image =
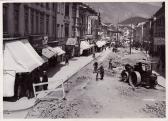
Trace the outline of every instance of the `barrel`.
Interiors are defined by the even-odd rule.
[[[129,84],[132,86],[137,87],[141,82],[141,76],[139,72],[135,71],[134,71],[130,73],[129,80]]]

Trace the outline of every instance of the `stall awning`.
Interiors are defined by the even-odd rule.
[[[56,55],[56,51],[51,47],[48,46],[42,49],[42,55],[48,58],[48,59],[55,55]]]
[[[3,60],[4,58],[3,77],[3,96],[5,97],[9,97],[14,96],[14,90],[15,78],[15,74],[21,72],[30,72],[36,68],[40,66],[44,63],[44,61],[36,52],[33,48],[28,41],[29,40],[23,39],[25,40],[18,40],[7,42],[4,43],[4,48],[3,55],[4,53]]]
[[[36,52],[30,44],[27,39],[23,39],[25,40],[19,40],[7,42],[5,42],[4,53],[4,70],[15,70],[17,72],[30,72],[36,68],[40,66],[44,63],[44,61]]]
[[[66,45],[77,45],[77,38],[68,38],[67,43],[66,41]]]
[[[106,44],[106,41],[97,41],[96,44],[98,47],[101,47]]]
[[[3,74],[3,97],[10,97],[14,96],[14,92],[15,78],[16,74],[15,71],[4,71]]]
[[[84,49],[82,50],[89,49],[91,47],[89,43],[86,41],[81,41],[80,45],[80,49]]]
[[[65,54],[65,50],[64,52],[60,47],[54,47],[54,49],[57,53],[57,55],[60,55]]]
[[[81,41],[80,46],[80,54],[84,53],[83,52],[83,50],[86,50],[92,47],[90,45],[87,41]]]

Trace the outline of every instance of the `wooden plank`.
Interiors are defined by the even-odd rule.
[[[63,82],[64,81],[61,80],[57,81],[57,85],[56,88],[47,90],[37,91],[35,89],[36,86],[41,86],[47,84],[52,83],[55,81],[49,82],[44,82],[36,84],[33,84],[33,89],[36,99],[37,97],[37,95],[41,93],[48,93],[52,91],[61,91],[62,89],[63,97],[62,98],[66,97],[65,96],[65,94]],[[50,98],[50,96],[45,97],[48,98]],[[52,96],[51,98],[53,98]],[[42,99],[41,97],[40,99]],[[60,86],[62,87],[59,87]],[[55,98],[55,97],[54,96],[54,98]]]

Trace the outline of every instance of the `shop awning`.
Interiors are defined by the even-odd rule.
[[[15,71],[4,71],[3,74],[3,97],[10,97],[14,96],[14,91],[15,77],[15,73],[16,75]]]
[[[80,49],[84,49],[82,50],[89,49],[90,48],[90,44],[86,41],[81,41],[80,45]]]
[[[77,45],[77,38],[68,38],[67,43],[66,41],[66,45]]]
[[[36,52],[30,44],[27,39],[23,39],[25,40],[18,40],[10,41],[6,42],[5,40],[3,54],[4,54],[3,59],[4,59],[3,76],[3,96],[5,97],[9,97],[14,96],[14,90],[15,78],[15,74],[21,72],[30,72],[36,68],[40,66],[44,63],[44,61]]]
[[[80,46],[80,54],[84,53],[83,52],[83,50],[86,50],[92,47],[90,45],[87,41],[81,41]]]
[[[96,44],[98,47],[101,47],[106,44],[106,41],[97,41]]]
[[[19,40],[7,42],[5,42],[4,53],[4,70],[15,70],[17,72],[30,72],[36,68],[40,66],[44,63],[44,61],[36,52],[30,44],[27,39],[23,39],[25,40]]]
[[[42,55],[48,58],[48,59],[55,55],[56,55],[56,51],[51,47],[48,46],[42,49]]]
[[[62,47],[54,47],[54,49],[57,53],[57,55],[60,55],[65,54],[65,51],[60,48]]]

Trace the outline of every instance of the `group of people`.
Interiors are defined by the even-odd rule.
[[[94,62],[93,67],[94,67],[93,72],[94,73],[96,73],[96,79],[97,81],[100,73],[100,80],[103,80],[104,76],[104,68],[102,64],[101,64],[99,68],[98,63],[99,62]],[[112,66],[112,59],[110,59],[109,62],[109,67],[107,67],[111,70],[114,70],[112,69],[116,67]]]
[[[94,70],[93,73],[96,73],[96,80],[98,80],[98,77],[100,73],[100,80],[103,80],[104,76],[104,68],[102,64],[99,68],[98,66],[98,62],[96,62],[92,65],[94,66]]]

